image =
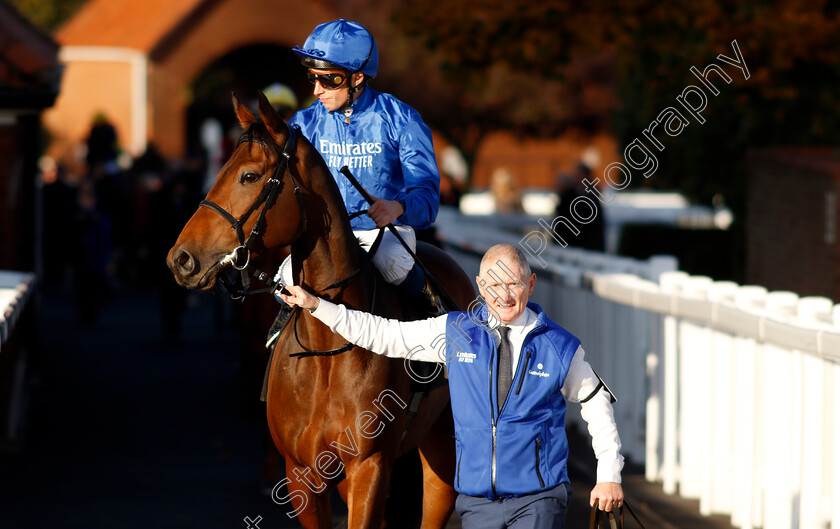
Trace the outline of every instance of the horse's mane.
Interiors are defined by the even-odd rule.
[[[238,143],[247,143],[250,152],[254,143],[259,145],[268,153],[272,146],[277,147],[266,126],[262,120],[258,118],[247,126],[240,135]]]

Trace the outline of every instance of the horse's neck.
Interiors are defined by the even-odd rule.
[[[314,193],[320,199],[307,205],[307,231],[292,247],[293,263],[297,281],[301,281],[317,292],[355,273],[361,265],[361,250],[354,234],[350,227],[346,212],[331,175],[327,172],[325,176],[312,184]],[[354,304],[364,302],[366,297],[362,276],[343,287],[322,292],[325,297]]]
[[[258,268],[267,273],[273,274],[279,270],[285,258],[289,255],[289,251],[287,247],[281,247],[267,251],[259,256],[258,262],[254,263]]]

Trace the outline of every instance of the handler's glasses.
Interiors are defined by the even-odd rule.
[[[308,80],[313,84],[320,83],[323,88],[329,90],[335,90],[343,86],[347,79],[347,76],[342,72],[335,71],[318,74],[314,72],[310,69],[307,74]]]

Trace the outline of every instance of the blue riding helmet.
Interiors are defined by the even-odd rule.
[[[301,57],[303,64],[311,68],[328,68],[336,66],[347,70],[352,73],[360,72],[371,78],[375,77],[378,71],[378,50],[375,40],[368,30],[360,24],[342,19],[318,25],[306,40],[303,47],[295,46],[292,50]]]

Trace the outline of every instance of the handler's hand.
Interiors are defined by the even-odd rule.
[[[593,489],[590,496],[590,506],[592,507],[597,505],[599,510],[607,511],[611,511],[621,506],[624,498],[622,486],[618,483],[608,482],[599,482]]]
[[[296,285],[288,285],[284,288],[291,294],[285,294],[281,291],[279,294],[282,300],[293,307],[300,307],[311,311],[316,310],[320,303],[320,298],[313,295]]]
[[[383,227],[390,223],[392,223],[405,212],[403,206],[397,201],[370,196],[375,200],[373,204],[369,206],[367,214],[375,223],[377,228]]]

